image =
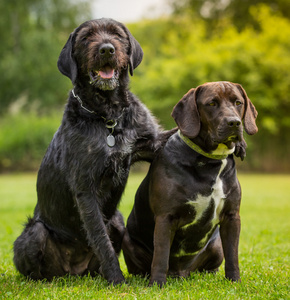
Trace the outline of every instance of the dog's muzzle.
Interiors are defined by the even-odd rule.
[[[236,143],[242,140],[243,136],[243,126],[241,120],[238,118],[225,118],[223,123],[219,125],[217,129],[216,134],[217,135],[212,138],[217,144],[224,144],[230,149],[234,147]]]
[[[95,70],[90,70],[89,72],[90,80],[90,84],[102,90],[113,90],[119,86],[119,72],[113,67],[114,63],[115,51],[115,47],[110,43],[104,43],[99,47],[98,52],[99,57],[103,64],[99,69]]]
[[[108,65],[103,68],[99,70],[93,70],[89,71],[90,83],[90,84],[99,89],[104,90],[113,90],[117,87],[119,86],[119,74],[118,70],[114,70],[113,68]]]

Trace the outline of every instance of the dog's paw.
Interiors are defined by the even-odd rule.
[[[125,278],[122,276],[124,275],[117,277],[113,279],[108,280],[108,283],[113,285],[114,286],[125,284],[126,284]]]
[[[151,278],[149,283],[148,286],[151,287],[154,285],[156,285],[161,288],[166,284],[166,278],[162,279],[155,279]]]
[[[237,283],[241,282],[241,278],[240,277],[239,272],[227,272],[226,277],[226,279],[232,282],[239,282]]]
[[[159,133],[158,137],[155,142],[154,145],[154,152],[155,154],[163,148],[167,141],[173,134],[177,132],[178,128],[176,127],[170,130],[167,130]]]
[[[120,285],[124,283],[126,283],[123,275],[121,270],[119,269],[117,269],[113,272],[108,273],[110,274],[103,274],[104,278],[109,282],[107,283],[114,285],[112,286]]]

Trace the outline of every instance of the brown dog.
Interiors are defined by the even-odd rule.
[[[258,131],[255,122],[257,114],[255,108],[240,85],[227,82],[214,82],[202,85],[189,91],[174,108],[172,115],[179,128],[179,132],[172,136],[152,164],[148,174],[140,186],[137,192],[134,206],[127,223],[127,228],[122,247],[129,272],[135,274],[151,274],[150,284],[156,282],[159,286],[166,282],[166,275],[186,276],[194,270],[216,272],[225,256],[225,273],[227,278],[233,281],[240,281],[238,258],[238,250],[240,227],[240,217],[239,212],[241,196],[240,185],[237,178],[233,154],[236,146],[243,141],[243,121],[245,131],[252,136]]]

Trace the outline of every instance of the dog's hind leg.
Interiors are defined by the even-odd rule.
[[[194,271],[198,270],[200,272],[206,271],[207,272],[214,272],[218,271],[219,266],[221,265],[224,257],[222,245],[218,226],[212,236],[206,245],[194,259],[194,260],[190,268],[190,271]]]
[[[112,242],[113,247],[117,255],[119,255],[121,251],[122,242],[125,232],[125,226],[122,214],[117,210],[116,212],[107,225],[109,235],[110,239]]]
[[[126,231],[123,239],[122,248],[124,257],[127,267],[129,273],[134,275],[138,275],[145,276],[150,274],[151,272],[151,266],[153,255],[153,253],[150,255],[143,247],[139,245],[131,239],[129,234],[127,230]]]
[[[35,279],[42,279],[44,278],[41,273],[41,261],[43,257],[46,241],[48,235],[48,231],[42,223],[29,218],[24,230],[14,243],[14,263],[19,272],[28,277]]]

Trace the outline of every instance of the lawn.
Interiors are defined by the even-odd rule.
[[[128,284],[116,287],[109,286],[105,280],[99,276],[93,279],[89,276],[82,278],[70,276],[56,279],[51,282],[36,282],[27,280],[15,270],[12,260],[12,244],[22,230],[22,225],[28,215],[32,214],[36,200],[35,184],[36,180],[36,174],[18,174],[16,175],[0,175],[0,299],[147,299],[290,299],[289,286],[290,219],[290,175],[246,174],[239,174],[243,195],[241,211],[242,227],[240,242],[240,265],[242,282],[238,284],[225,280],[223,266],[216,275],[194,273],[189,278],[183,279],[169,278],[166,286],[161,289],[156,286],[147,288],[148,279],[132,276],[128,274],[122,255],[119,259]],[[145,174],[132,173],[129,180],[120,208],[125,218],[129,215],[136,189]]]

